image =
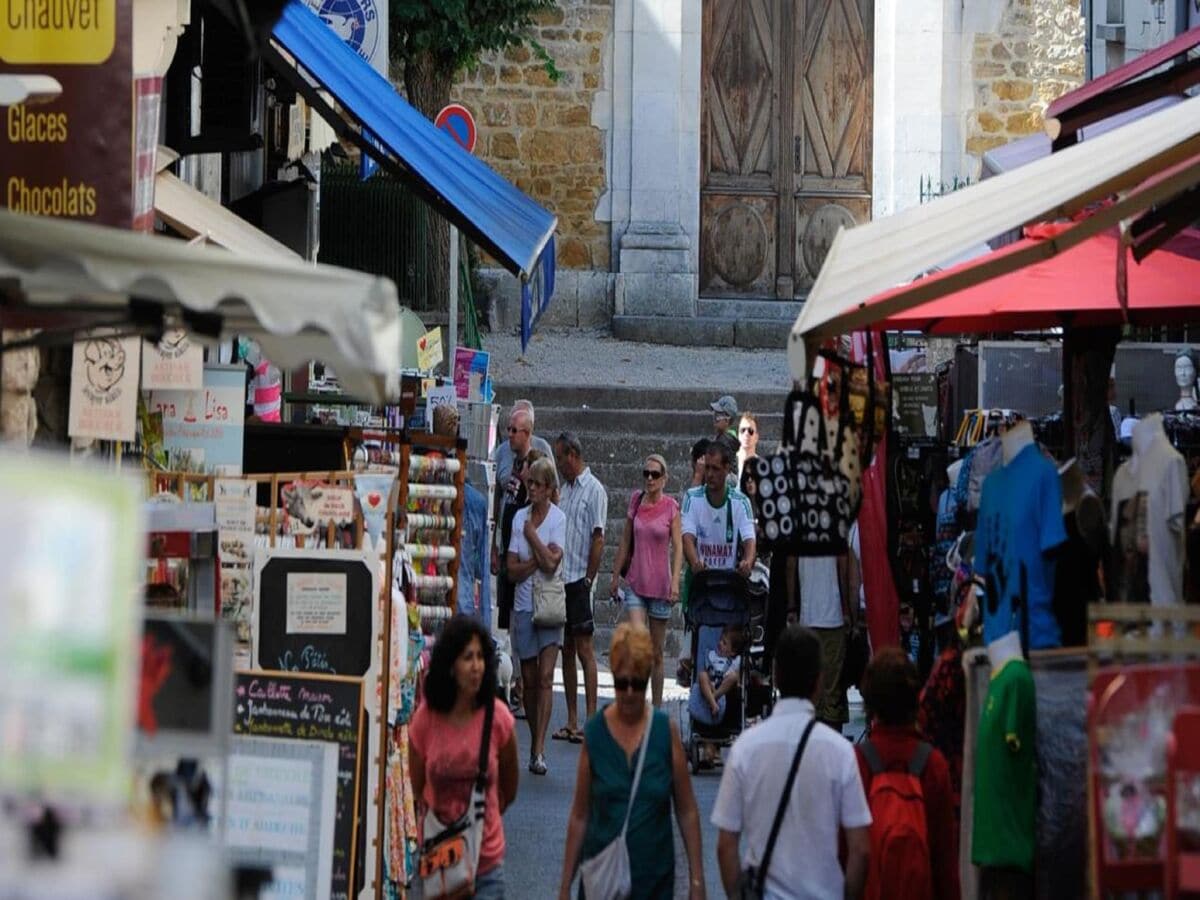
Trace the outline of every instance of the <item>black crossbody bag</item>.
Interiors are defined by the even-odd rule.
[[[758,867],[750,866],[742,871],[738,880],[736,897],[740,900],[762,900],[767,871],[791,795],[799,765],[812,731],[817,721],[814,716],[805,728],[795,754],[762,858]]]

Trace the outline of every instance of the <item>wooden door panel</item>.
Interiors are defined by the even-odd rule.
[[[780,117],[776,83],[780,51],[777,37],[780,0],[705,0],[702,50],[701,195],[701,293],[760,295],[766,286],[773,286],[777,247]]]
[[[805,295],[811,288],[839,228],[853,226],[869,220],[871,216],[871,197],[835,196],[797,196],[795,200],[796,228],[795,290],[798,296]]]
[[[793,198],[795,230],[793,265],[796,295],[805,295],[811,287],[838,229],[869,220],[871,213],[873,33],[873,5],[871,0],[802,0],[797,5],[794,45],[799,49],[794,64],[795,103],[793,125]]]
[[[701,249],[701,283],[710,294],[718,296],[744,295],[749,296],[773,296],[777,250],[777,199],[774,195],[724,194],[709,192],[701,197],[701,221],[705,224]]]

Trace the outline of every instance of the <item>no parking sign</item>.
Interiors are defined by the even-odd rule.
[[[472,114],[464,105],[452,103],[443,108],[435,118],[434,123],[438,129],[450,135],[453,140],[469,153],[473,153],[476,143],[477,134],[475,121]]]

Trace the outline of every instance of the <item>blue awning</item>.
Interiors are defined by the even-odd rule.
[[[537,276],[543,284],[553,285],[553,235],[558,219],[456,143],[404,99],[384,78],[300,0],[291,0],[273,30],[271,52],[285,72],[296,71],[296,86],[319,109],[327,106],[312,88],[312,82],[333,96],[343,114],[359,126],[349,134],[362,149],[406,181],[415,192],[525,283]]]

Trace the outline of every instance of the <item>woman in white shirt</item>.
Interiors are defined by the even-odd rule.
[[[510,627],[510,640],[513,653],[520,660],[525,708],[531,739],[529,772],[543,776],[547,771],[544,755],[545,738],[552,708],[554,667],[563,638],[563,627],[540,627],[533,623],[533,578],[550,577],[557,572],[561,563],[566,537],[566,516],[554,502],[558,489],[557,474],[552,460],[540,458],[528,467],[525,483],[530,504],[516,513],[513,521],[511,541],[507,553],[506,575],[517,585]]]

